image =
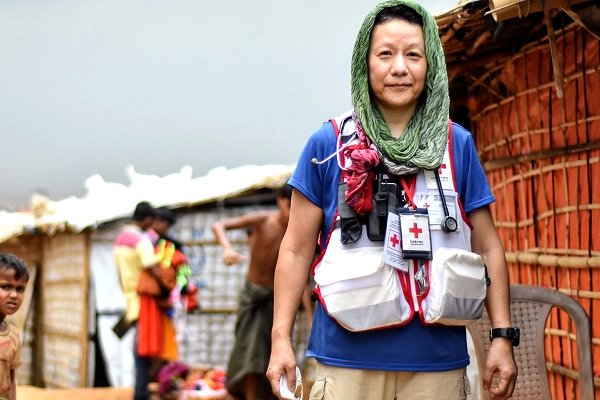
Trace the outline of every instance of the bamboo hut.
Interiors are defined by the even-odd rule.
[[[179,336],[180,361],[224,368],[233,344],[238,292],[245,281],[245,264],[226,268],[221,259],[221,249],[212,235],[211,224],[218,219],[231,217],[251,211],[275,207],[276,189],[286,182],[293,170],[293,166],[265,166],[245,166],[230,170],[217,169],[202,177],[191,179],[191,170],[165,177],[146,176],[130,171],[131,183],[128,187],[102,181],[98,176],[88,179],[88,196],[39,205],[35,215],[0,214],[0,251],[12,252],[25,259],[36,273],[27,292],[31,299],[12,320],[23,330],[23,364],[17,371],[18,383],[51,388],[70,388],[107,385],[125,388],[133,384],[132,331],[120,339],[111,331],[125,307],[113,259],[113,244],[117,234],[138,201],[147,200],[157,206],[173,208],[178,218],[174,234],[185,246],[194,281],[200,286],[200,310],[187,315],[185,333]],[[232,230],[228,235],[232,243],[241,254],[248,254],[246,232]],[[298,351],[302,353],[303,341],[298,336]]]
[[[596,397],[600,399],[600,188],[600,24],[600,7],[593,1],[557,1],[498,0],[494,1],[470,1],[436,17],[447,60],[451,100],[451,118],[470,129],[473,134],[480,157],[497,201],[492,207],[493,216],[505,248],[511,282],[549,287],[570,295],[584,307],[591,320],[594,381]],[[562,312],[554,311],[546,327],[545,336],[547,366],[553,399],[576,399],[578,372],[574,326]]]

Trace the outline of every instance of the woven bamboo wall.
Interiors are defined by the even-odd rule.
[[[37,322],[42,324],[42,333],[43,357],[42,366],[43,382],[46,387],[63,388],[86,386],[87,372],[87,355],[88,289],[89,285],[87,235],[83,234],[64,234],[44,238],[43,265],[41,287],[42,305]]]
[[[211,230],[211,224],[221,218],[229,218],[256,210],[256,208],[228,208],[217,211],[211,210],[179,213],[174,235],[185,243],[189,263],[193,273],[192,279],[201,287],[199,297],[201,308],[200,312],[189,315],[186,334],[181,337],[180,346],[180,356],[183,361],[196,364],[204,364],[224,368],[233,344],[235,320],[235,314],[237,310],[237,295],[244,282],[244,275],[247,265],[244,263],[228,267],[222,263],[220,249],[215,240]],[[246,244],[246,236],[243,230],[228,231],[228,236],[236,250],[247,257],[249,256]]]
[[[189,315],[186,334],[181,337],[180,346],[180,356],[183,362],[202,364],[225,368],[233,345],[236,316],[238,305],[238,295],[245,281],[248,261],[250,257],[246,233],[243,229],[227,231],[227,235],[236,250],[246,257],[246,262],[228,267],[222,262],[222,247],[217,244],[210,226],[219,219],[231,218],[250,212],[272,208],[268,206],[254,206],[252,207],[228,207],[217,210],[211,209],[204,211],[191,211],[178,214],[178,220],[173,235],[184,242],[190,265],[193,271],[193,280],[202,286],[199,297],[201,306],[200,312]],[[306,342],[302,329],[297,329],[296,348],[300,362],[302,363]]]
[[[472,129],[480,156],[497,200],[491,209],[507,253],[511,282],[538,285],[557,289],[570,295],[583,305],[590,318],[593,340],[592,345],[596,395],[600,399],[600,60],[599,41],[582,29],[571,26],[558,33],[556,42],[564,80],[564,99],[557,98],[551,57],[547,39],[519,52],[507,63],[489,72],[485,82],[488,86],[473,89],[473,96],[486,90],[489,96],[478,96],[479,100],[496,96],[493,101],[480,103],[480,112],[472,120]],[[562,312],[553,311],[549,320],[546,332],[546,356],[553,399],[577,399],[577,361],[574,326]],[[498,93],[505,93],[500,100]]]

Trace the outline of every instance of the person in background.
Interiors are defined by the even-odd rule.
[[[182,304],[186,312],[196,310],[199,306],[198,296],[199,292],[198,288],[191,278],[192,274],[192,270],[188,263],[185,253],[184,244],[170,234],[170,230],[176,224],[177,220],[173,211],[163,207],[156,210],[156,218],[153,227],[154,234],[152,235],[153,243],[160,243],[160,239],[173,244],[172,250],[170,252],[172,260],[171,264],[175,267],[176,275],[176,286],[174,290],[171,294],[171,303],[181,300]]]
[[[17,400],[16,389],[15,370],[21,362],[21,351],[19,333],[16,328],[6,321],[6,316],[16,313],[19,309],[23,301],[26,287],[29,280],[29,274],[26,263],[15,255],[7,253],[0,253],[0,373],[0,400]]]
[[[157,333],[159,337],[157,343],[151,348],[146,349],[148,354],[161,359],[165,362],[178,360],[178,354],[175,325],[173,320],[175,309],[179,304],[182,291],[188,286],[191,270],[187,262],[182,243],[171,236],[169,231],[176,223],[175,213],[167,208],[157,208],[153,225],[149,233],[155,247],[155,252],[161,255],[161,277],[164,286],[170,288],[171,292],[154,298],[158,317],[149,325],[149,329]]]
[[[310,399],[361,400],[428,399],[463,400],[470,389],[464,368],[469,364],[465,326],[423,323],[420,311],[429,292],[427,267],[431,253],[442,247],[479,254],[485,263],[491,280],[485,301],[493,328],[510,328],[508,273],[502,245],[494,226],[489,206],[494,200],[469,132],[457,124],[449,122],[449,97],[444,55],[435,19],[421,6],[411,1],[392,0],[380,3],[367,15],[357,36],[352,58],[351,73],[353,110],[327,122],[308,139],[289,184],[293,187],[289,225],[281,245],[275,276],[275,293],[271,356],[267,374],[275,394],[280,396],[280,379],[285,376],[290,384],[296,381],[296,362],[291,343],[291,332],[318,238],[323,248],[322,261],[315,266],[315,280],[325,275],[332,283],[327,288],[337,295],[344,292],[333,285],[347,282],[334,279],[350,266],[376,268],[400,279],[387,281],[398,289],[393,307],[380,302],[392,316],[373,310],[376,315],[356,321],[349,316],[345,328],[322,303],[317,303],[307,354],[317,360],[316,379],[310,394]],[[513,392],[517,374],[511,337],[496,337],[487,355],[484,384],[495,400],[508,399]],[[442,196],[446,196],[454,221],[443,219]],[[357,296],[343,297],[348,310],[364,299]],[[384,246],[396,249],[398,257],[382,260]],[[391,235],[396,228],[407,232],[400,252],[398,237]],[[362,325],[367,318],[379,318],[382,324]],[[389,311],[401,303],[402,310]]]
[[[116,238],[114,245],[114,255],[121,286],[126,302],[126,311],[124,317],[127,323],[136,327],[140,313],[140,297],[138,290],[141,282],[149,282],[153,284],[159,281],[160,275],[159,257],[155,253],[153,244],[146,232],[153,224],[156,210],[147,202],[143,201],[137,204],[132,216],[132,221],[124,226]],[[135,368],[134,400],[147,400],[149,395],[147,386],[151,379],[150,373],[156,361],[152,358],[140,356],[138,352],[138,333],[136,328],[136,337],[133,349]],[[141,280],[143,272],[147,279]]]
[[[227,266],[242,262],[245,258],[234,249],[226,234],[227,229],[246,229],[250,251],[250,258],[245,285],[240,294],[239,307],[235,332],[235,342],[227,368],[227,389],[230,394],[240,399],[249,400],[274,398],[264,374],[267,369],[273,313],[273,282],[279,247],[287,226],[289,215],[291,189],[287,184],[277,192],[277,210],[248,213],[239,217],[218,221],[211,226],[217,240],[223,247],[223,261]]]
[[[154,242],[158,242],[161,239],[167,240],[175,245],[176,250],[183,251],[183,244],[171,235],[170,231],[177,221],[176,217],[173,211],[165,207],[160,207],[155,209],[155,217],[151,231],[151,238]]]

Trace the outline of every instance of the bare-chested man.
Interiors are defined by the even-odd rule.
[[[232,229],[247,229],[252,238],[248,242],[250,249],[250,257],[246,283],[240,294],[240,301],[235,332],[236,338],[227,369],[227,390],[236,398],[247,400],[264,399],[277,399],[272,393],[270,385],[265,375],[269,360],[271,345],[271,333],[273,317],[273,297],[274,275],[280,244],[286,230],[289,216],[291,193],[290,187],[286,185],[279,190],[277,200],[278,210],[250,213],[239,217],[216,222],[211,226],[215,236],[224,249],[223,256],[224,264],[231,265],[243,261],[244,257],[235,250],[226,235],[226,231]]]

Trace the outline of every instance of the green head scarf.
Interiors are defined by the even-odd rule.
[[[377,5],[366,17],[359,32],[354,46],[351,69],[351,89],[353,106],[366,134],[379,150],[386,166],[393,173],[399,174],[413,172],[417,169],[435,169],[440,166],[448,139],[449,98],[448,89],[448,80],[443,49],[439,36],[437,24],[432,15],[420,5],[406,0],[388,0]],[[380,110],[370,95],[368,68],[368,54],[371,34],[376,17],[383,9],[403,5],[414,10],[422,17],[426,56],[428,67],[424,91],[413,116],[401,137],[397,140],[392,136]]]

